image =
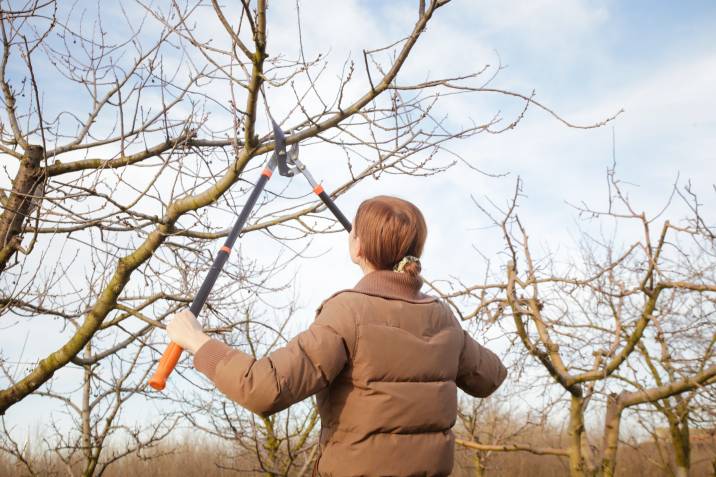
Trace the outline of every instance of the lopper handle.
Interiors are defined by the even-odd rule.
[[[339,221],[347,232],[351,233],[352,225],[350,221],[349,221],[337,206],[330,196],[326,193],[322,186],[318,185],[314,190],[314,191],[333,214]]]
[[[211,268],[208,273],[189,309],[194,316],[198,317],[212,289],[228,258],[231,249],[225,244],[217,254]],[[156,390],[162,391],[166,384],[167,379],[174,369],[182,353],[183,349],[171,341],[159,362],[157,369],[152,377],[149,381],[149,385]]]
[[[259,196],[270,178],[277,161],[275,154],[264,169],[252,192],[221,249],[217,253],[211,267],[189,309],[195,317],[198,317],[211,291],[229,256],[230,252]],[[175,343],[171,342],[160,359],[158,366],[154,374],[149,380],[149,384],[153,389],[161,391],[165,388],[168,377],[173,371],[181,356],[183,349]]]
[[[166,349],[160,360],[157,368],[153,376],[149,381],[149,385],[154,389],[160,391],[165,388],[167,379],[174,369],[181,356],[183,349],[175,343],[171,342]]]

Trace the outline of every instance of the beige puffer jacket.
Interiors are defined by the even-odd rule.
[[[316,393],[321,422],[320,451],[316,472],[322,476],[447,476],[453,468],[454,438],[451,428],[455,424],[457,407],[457,386],[475,397],[486,397],[495,391],[506,377],[506,370],[496,355],[479,344],[466,333],[447,305],[437,298],[420,293],[421,278],[389,270],[367,273],[354,288],[337,292],[322,303],[313,324],[285,346],[258,360],[217,340],[210,340],[196,352],[194,366],[209,377],[224,394],[255,413],[266,416],[279,411]]]

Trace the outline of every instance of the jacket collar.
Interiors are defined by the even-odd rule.
[[[397,299],[414,303],[426,303],[435,301],[439,298],[420,293],[420,289],[423,283],[423,279],[419,276],[412,276],[407,273],[398,272],[391,270],[375,270],[363,276],[361,280],[356,284],[352,291],[370,295],[393,299]]]

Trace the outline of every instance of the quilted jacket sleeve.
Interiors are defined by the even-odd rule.
[[[475,397],[486,397],[495,392],[505,379],[507,372],[497,355],[475,341],[467,332],[463,330],[464,336],[464,344],[461,353],[456,383],[462,390]]]
[[[214,339],[207,342],[194,355],[194,367],[207,376],[226,396],[255,413],[265,417],[282,410],[316,393],[326,387],[343,369],[353,348],[355,337],[355,322],[350,312],[339,297],[332,297],[319,307],[316,318],[309,328],[298,335],[281,348],[260,359],[255,359],[250,355]]]

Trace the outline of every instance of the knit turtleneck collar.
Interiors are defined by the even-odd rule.
[[[414,303],[426,303],[437,300],[437,297],[429,296],[420,292],[423,281],[421,277],[395,271],[391,270],[375,270],[363,276],[361,280],[356,284],[352,291],[358,292],[370,295],[402,300]]]

